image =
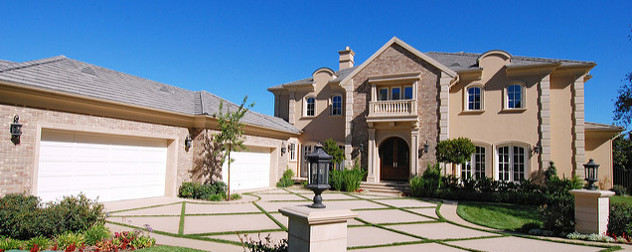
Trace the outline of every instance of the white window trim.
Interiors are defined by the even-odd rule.
[[[288,151],[290,155],[290,161],[295,162],[296,162],[297,158],[297,151],[296,151],[298,144],[296,143],[289,143],[288,146]],[[294,147],[295,148],[291,148],[292,144]]]
[[[513,161],[514,157],[513,152],[513,147],[519,147],[524,148],[525,152],[524,169],[524,179],[529,179],[529,175],[531,170],[531,156],[530,154],[531,146],[526,144],[513,142],[505,143],[493,146],[494,158],[494,180],[500,181],[499,175],[500,173],[499,168],[500,170],[499,163],[499,149],[503,147],[509,147],[510,153],[509,152],[510,164],[510,170],[509,174],[510,178],[510,182],[519,182],[519,180],[517,181],[513,177]]]
[[[483,85],[479,83],[476,83],[465,86],[463,90],[464,95],[463,98],[463,112],[470,112],[477,113],[484,112],[485,110],[485,90]],[[481,108],[477,110],[470,110],[469,107],[469,89],[475,87],[476,87],[480,88],[481,94],[480,93],[481,99]]]
[[[332,116],[340,116],[344,115],[344,99],[342,95],[337,93],[336,93],[332,95],[329,100],[330,114]],[[337,97],[338,95],[341,99],[340,105],[341,107],[340,114],[334,114],[333,111],[334,111],[333,102],[334,97]]]
[[[315,95],[308,95],[304,97],[303,105],[303,117],[306,117],[311,118],[316,116],[317,114],[317,100]],[[308,104],[307,102],[309,98],[313,98],[314,100],[314,115],[308,115],[307,112]]]
[[[527,91],[525,83],[521,81],[512,81],[508,83],[508,84],[503,90],[503,110],[510,111],[522,111],[527,109]],[[509,105],[508,88],[514,85],[519,85],[521,88],[521,105],[523,105],[519,108],[509,108]]]

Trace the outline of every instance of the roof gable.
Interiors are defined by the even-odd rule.
[[[414,55],[427,62],[431,65],[439,69],[447,74],[452,77],[456,77],[457,73],[451,69],[444,65],[439,62],[433,58],[421,52],[397,38],[398,37],[393,37],[377,51],[363,63],[355,69],[343,79],[340,82],[341,85],[344,85],[357,74],[360,72],[372,62],[380,55],[390,47],[396,44],[400,46],[408,51]]]

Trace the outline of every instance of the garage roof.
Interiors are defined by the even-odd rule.
[[[87,63],[61,56],[54,57],[19,63],[4,60],[0,60],[0,81],[56,91],[83,96],[102,99],[134,105],[192,115],[212,115],[218,111],[219,104],[222,100],[226,107],[233,111],[239,106],[206,91],[192,91],[127,74]],[[246,124],[268,128],[291,133],[301,133],[298,129],[281,119],[249,110],[241,121]]]

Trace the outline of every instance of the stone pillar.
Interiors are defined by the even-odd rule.
[[[551,160],[551,122],[550,118],[551,114],[550,103],[550,75],[546,75],[540,82],[540,98],[539,96],[540,104],[540,108],[539,112],[540,122],[539,128],[541,149],[540,156],[540,169],[543,170],[547,169]]]
[[[375,164],[376,150],[375,133],[375,129],[371,128],[369,130],[368,128],[369,134],[368,147],[368,151],[367,155],[368,159],[368,165],[367,182],[371,182],[375,183],[377,182],[376,175],[376,170],[378,169]]]
[[[577,232],[591,234],[589,233],[603,234],[607,231],[607,227],[609,214],[609,197],[613,196],[615,192],[600,190],[588,190],[584,189],[578,190],[576,189],[569,192],[575,196],[575,229]]]
[[[449,137],[449,95],[450,83],[453,79],[453,77],[450,77],[447,73],[443,72],[441,74],[440,81],[439,100],[440,98],[439,111],[439,141],[447,140]]]
[[[417,127],[413,127],[410,134],[411,143],[410,144],[410,163],[409,161],[410,169],[410,175],[417,175],[418,171],[418,157],[419,159],[418,152],[419,148],[418,137],[418,133],[419,129]]]
[[[288,252],[314,252],[318,251],[335,252],[340,252],[347,251],[347,220],[357,217],[358,214],[346,209],[335,209],[335,210],[324,208],[318,209],[310,208],[305,204],[300,206],[290,206],[279,209],[279,212],[288,217]]]
[[[294,92],[290,92],[289,95],[288,115],[288,122],[293,125],[295,124],[295,105],[296,103],[295,98],[295,94]]]
[[[573,112],[572,116],[573,120],[573,125],[572,129],[573,137],[573,160],[574,162],[572,166],[573,170],[572,175],[577,175],[582,179],[586,178],[584,172],[581,172],[585,159],[585,143],[584,120],[584,81],[585,75],[579,75],[572,85],[573,94],[572,98],[573,106]]]

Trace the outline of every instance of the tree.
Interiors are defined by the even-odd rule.
[[[216,134],[209,134],[207,128],[205,131],[204,137],[201,148],[200,147],[199,155],[201,158],[196,160],[194,168],[192,172],[198,179],[203,177],[205,185],[206,183],[213,184],[217,181],[221,181],[222,177],[222,166],[224,162],[224,157],[221,144],[215,141]]]
[[[626,74],[623,86],[620,87],[618,91],[619,96],[617,98],[615,102],[615,106],[613,119],[618,124],[623,126],[627,128],[632,121],[632,72]],[[632,28],[631,30],[631,35],[628,35],[629,39],[632,40]]]
[[[334,165],[339,165],[343,160],[344,162],[344,150],[338,146],[338,144],[331,138],[327,139],[324,143],[323,149],[327,154],[332,156],[332,161]]]
[[[231,112],[229,107],[224,113],[223,105],[223,101],[220,101],[219,112],[212,114],[217,120],[219,131],[214,137],[213,139],[215,143],[219,144],[221,150],[224,155],[223,161],[227,162],[227,184],[228,188],[227,193],[227,200],[230,200],[230,164],[234,161],[231,157],[231,151],[238,151],[247,149],[243,144],[245,140],[242,138],[243,132],[243,125],[240,121],[249,109],[244,107],[247,101],[247,96],[245,96],[241,104],[236,111]],[[254,106],[254,102],[248,106],[251,108]]]
[[[452,139],[441,141],[437,144],[436,151],[437,160],[440,162],[449,163],[453,164],[453,175],[457,176],[456,175],[456,164],[464,164],[471,159],[471,155],[476,151],[475,146],[469,138],[460,137],[456,139]]]

